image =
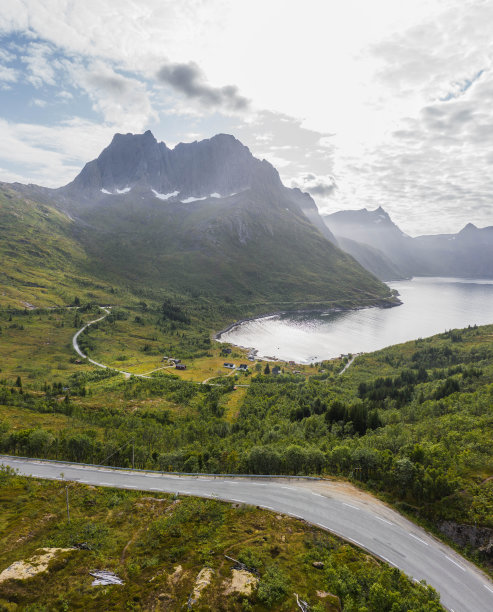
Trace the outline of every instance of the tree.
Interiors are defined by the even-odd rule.
[[[296,474],[303,471],[306,461],[306,454],[305,449],[298,445],[291,445],[284,451],[283,459],[287,472],[290,473]]]
[[[350,466],[351,460],[351,452],[349,446],[337,446],[332,449],[329,458],[331,465],[335,467],[338,471],[342,471],[346,469]]]
[[[281,569],[275,566],[269,566],[259,583],[257,594],[259,601],[270,607],[275,603],[281,600],[286,595],[289,584],[287,577]]]
[[[35,455],[39,455],[46,456],[50,446],[52,445],[56,438],[50,433],[42,429],[38,429],[33,431],[29,435],[29,445],[30,451]]]
[[[415,471],[415,467],[413,462],[407,457],[402,458],[397,460],[394,465],[394,475],[395,481],[399,488],[402,495],[404,495],[408,489],[412,484],[414,477]]]
[[[251,449],[248,456],[248,462],[249,468],[253,473],[260,474],[271,474],[279,472],[280,460],[279,454],[274,450],[268,447],[258,446]]]
[[[266,374],[266,375],[270,374],[270,368],[268,363],[267,363],[264,369],[264,374]]]
[[[15,383],[15,386],[19,388],[22,388],[22,383],[21,378],[22,377],[18,376]]]

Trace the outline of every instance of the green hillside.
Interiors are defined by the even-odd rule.
[[[50,306],[71,304],[76,296],[86,300],[104,303],[110,300],[115,302],[115,284],[101,280],[88,265],[88,258],[83,248],[73,236],[73,220],[53,206],[37,202],[21,196],[7,184],[1,184],[0,189],[0,259],[2,263],[0,267],[0,305],[18,308],[31,304],[37,306]]]
[[[440,529],[446,521],[485,530],[493,529],[493,468],[491,446],[492,419],[493,355],[492,326],[450,332],[360,356],[341,377],[342,361],[335,360],[304,368],[282,364],[283,375],[264,374],[264,364],[256,364],[251,374],[217,378],[218,386],[198,385],[185,380],[202,381],[212,375],[222,363],[218,347],[186,344],[196,338],[185,324],[167,323],[163,329],[156,313],[135,311],[89,331],[84,345],[94,357],[112,365],[147,372],[158,369],[150,379],[128,378],[82,364],[74,364],[69,341],[73,314],[1,313],[2,343],[6,357],[0,390],[2,425],[0,452],[99,463],[120,448],[110,461],[123,467],[131,464],[130,438],[134,438],[136,466],[166,470],[214,472],[319,473],[347,478],[378,493],[414,517]],[[196,363],[188,354],[188,369],[181,378],[162,367],[160,350],[169,348],[162,333],[167,334],[175,349],[202,351]],[[489,553],[473,541],[457,540],[486,563]],[[45,337],[62,345],[45,355],[42,344]],[[49,360],[55,360],[59,367],[50,367]],[[250,385],[235,390],[236,383]],[[240,351],[234,359],[244,359]],[[45,440],[40,449],[39,436]]]
[[[120,198],[79,213],[88,224],[79,227],[77,235],[100,273],[109,278],[119,278],[135,286],[166,287],[180,293],[191,292],[195,295],[212,296],[240,303],[284,303],[295,309],[298,303],[336,303],[349,306],[371,303],[390,297],[388,288],[322,236],[299,211],[263,202],[267,195],[252,192],[235,205],[218,200],[195,206],[178,206],[155,201]]]

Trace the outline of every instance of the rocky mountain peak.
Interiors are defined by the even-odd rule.
[[[180,143],[170,150],[164,142],[158,142],[150,130],[140,134],[115,134],[109,146],[104,149],[98,158],[88,163],[72,183],[61,189],[63,195],[93,197],[99,193],[106,195],[123,195],[130,192],[145,193],[163,200],[191,201],[213,197],[227,197],[252,188],[282,188],[278,172],[268,162],[255,158],[248,148],[230,134],[219,134],[207,139],[190,143]]]
[[[476,227],[473,223],[469,223],[461,230],[460,230],[459,234],[464,234],[468,233],[475,232],[478,230],[477,225]]]

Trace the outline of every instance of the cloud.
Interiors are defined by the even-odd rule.
[[[93,110],[102,114],[106,123],[124,131],[142,131],[147,127],[150,121],[157,118],[146,83],[137,78],[130,77],[120,74],[108,63],[101,60],[96,60],[87,65],[80,59],[79,61],[65,61],[64,65],[68,75],[71,86],[82,90],[91,98]]]
[[[19,75],[18,71],[10,67],[0,65],[0,81],[6,83],[13,83],[19,80]]]
[[[37,88],[43,85],[56,85],[56,71],[57,63],[53,56],[53,47],[45,43],[35,42],[31,42],[28,47],[26,53],[20,58],[26,67],[26,72],[25,77],[27,81]]]
[[[241,111],[247,109],[249,105],[249,101],[244,97],[240,95],[236,86],[228,85],[221,87],[214,87],[208,84],[202,71],[196,63],[192,62],[188,63],[172,63],[163,65],[157,72],[156,77],[160,83],[171,86],[178,92],[187,98],[192,100],[196,100],[206,107],[211,108],[223,108],[228,110]]]
[[[457,232],[470,220],[479,226],[493,225],[492,195],[493,191],[491,140],[493,133],[493,74],[488,70],[458,97],[435,101],[422,106],[417,113],[401,118],[394,131],[387,135],[377,147],[366,150],[364,159],[338,156],[335,170],[340,187],[330,205],[330,212],[343,208],[372,208],[381,205],[405,231],[412,234]]]
[[[305,127],[302,120],[283,113],[266,110],[261,110],[252,114],[234,127],[234,134],[250,148],[253,154],[266,159],[281,170],[281,177],[287,184],[295,177],[312,172],[323,176],[332,172],[333,164],[334,146],[329,134]]]
[[[58,187],[72,180],[88,160],[95,158],[110,141],[114,132],[113,128],[96,123],[79,119],[64,121],[56,126],[47,126],[30,123],[20,123],[16,124],[0,119],[0,161],[2,180],[15,180],[25,183],[35,183],[50,187]]]
[[[303,191],[307,191],[310,195],[324,199],[328,198],[334,194],[337,189],[337,185],[334,177],[329,175],[325,176],[320,176],[310,173],[294,179],[290,182],[292,187],[297,187]]]

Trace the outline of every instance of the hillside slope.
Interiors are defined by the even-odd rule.
[[[0,270],[0,305],[13,307],[50,306],[72,303],[75,296],[104,303],[110,299],[115,302],[114,283],[102,281],[90,268],[84,248],[73,236],[74,221],[52,205],[40,203],[19,195],[17,191],[7,184],[0,184],[0,259],[2,263]]]
[[[336,240],[323,222],[311,197],[283,185],[276,170],[268,162],[255,159],[248,149],[232,136],[222,134],[200,142],[178,145],[172,150],[148,133],[117,135],[97,159],[89,162],[71,184],[56,190],[14,184],[18,193],[43,205],[54,205],[71,219],[70,235],[87,258],[83,269],[109,283],[157,294],[163,291],[196,296],[200,295],[238,303],[258,304],[258,312],[280,307],[294,309],[313,304],[352,306],[388,302],[391,297],[389,289],[336,246]]]

